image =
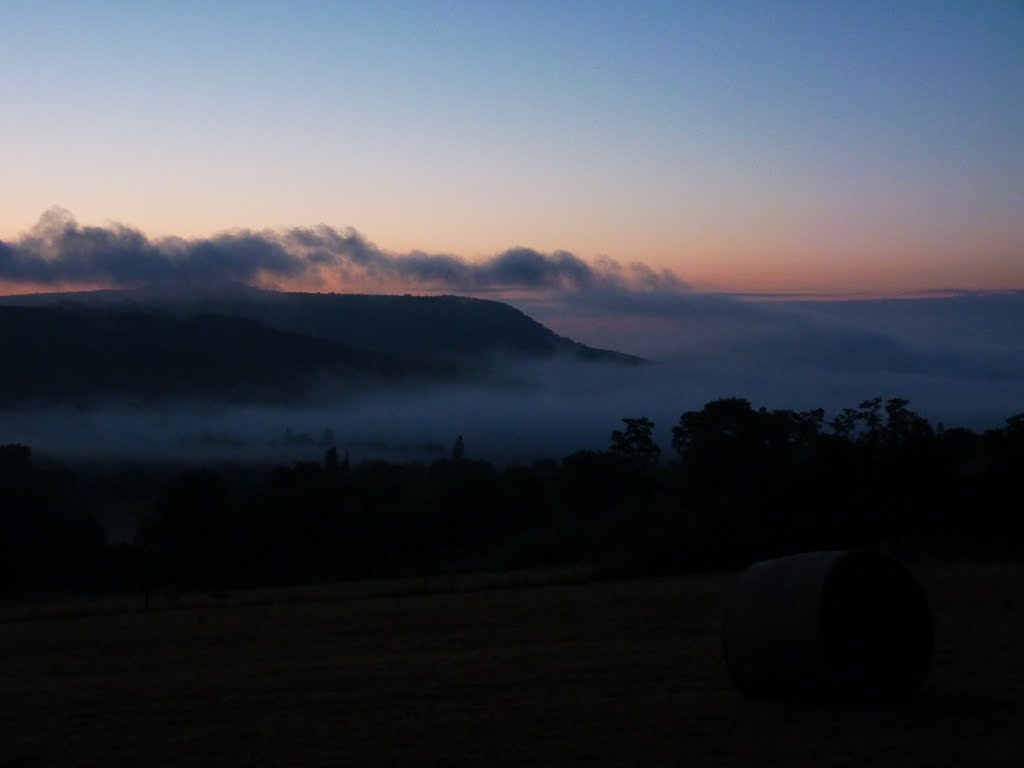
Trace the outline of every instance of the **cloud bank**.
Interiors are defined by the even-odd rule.
[[[44,213],[30,232],[13,242],[0,241],[0,280],[46,286],[74,283],[106,283],[121,287],[161,287],[237,283],[262,284],[283,281],[320,285],[329,280],[355,290],[376,286],[471,293],[505,290],[544,291],[682,291],[687,287],[670,270],[657,270],[640,263],[625,265],[606,257],[590,263],[568,251],[542,252],[526,247],[513,247],[477,263],[452,255],[417,252],[395,254],[380,249],[353,229],[340,230],[324,225],[275,231],[237,231],[206,238],[175,238],[151,239],[137,229],[117,224],[101,227],[80,225],[69,212],[57,207]]]

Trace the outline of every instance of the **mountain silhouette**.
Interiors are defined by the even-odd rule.
[[[9,363],[0,375],[0,405],[35,403],[154,402],[189,399],[229,402],[294,402],[316,396],[380,386],[484,378],[498,362],[563,357],[588,363],[639,364],[642,359],[621,353],[595,349],[560,336],[513,307],[500,302],[452,296],[433,297],[281,293],[241,288],[183,296],[165,292],[108,291],[4,297],[0,309],[0,343],[8,352]]]

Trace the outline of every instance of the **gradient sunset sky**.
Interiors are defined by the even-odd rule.
[[[4,62],[0,73],[0,240],[15,241],[52,205],[67,208],[84,224],[122,223],[154,236],[202,237],[239,228],[259,230],[323,224],[354,228],[384,251],[452,254],[475,261],[515,246],[670,268],[683,282],[709,291],[898,293],[923,289],[1024,289],[1024,2],[1012,0],[851,0],[847,2],[305,2],[12,2],[0,2]]]

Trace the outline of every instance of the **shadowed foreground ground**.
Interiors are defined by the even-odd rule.
[[[939,630],[935,668],[919,701],[902,709],[848,710],[750,703],[732,691],[726,677],[717,635],[722,603],[731,575],[687,577],[670,580],[507,589],[436,595],[365,596],[367,588],[344,587],[189,598],[142,613],[135,603],[0,608],[0,765],[372,765],[405,764],[496,765],[1024,765],[1024,566],[932,565],[913,569],[928,589]]]

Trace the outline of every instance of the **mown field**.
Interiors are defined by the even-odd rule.
[[[722,608],[733,574],[719,574],[659,580],[463,590],[456,582],[452,592],[416,595],[416,584],[348,586],[196,596],[157,601],[145,612],[141,600],[0,606],[0,766],[99,765],[639,765],[959,766],[1024,765],[1024,565],[920,564],[911,568],[927,588],[937,623],[937,654],[926,688],[912,704],[894,708],[837,708],[749,702],[731,690],[717,637]]]

